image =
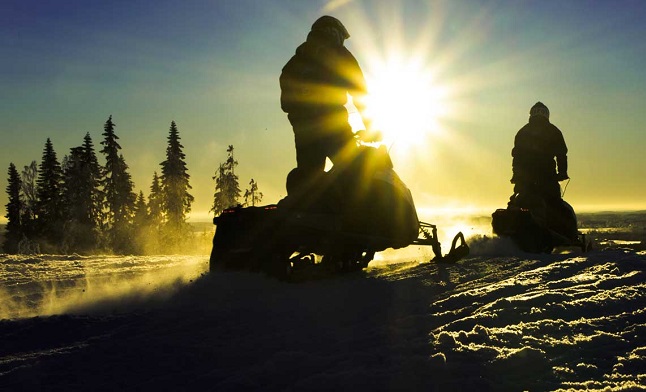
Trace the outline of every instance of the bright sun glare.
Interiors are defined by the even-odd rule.
[[[381,131],[384,136],[384,142],[388,144],[396,144],[398,149],[407,149],[424,141],[428,135],[437,134],[440,130],[439,119],[447,114],[446,93],[442,88],[434,83],[432,71],[420,67],[413,62],[391,61],[383,64],[372,64],[366,75],[369,92],[366,102],[366,115],[372,122],[373,128]]]

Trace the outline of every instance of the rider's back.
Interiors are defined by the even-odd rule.
[[[515,138],[514,147],[512,151],[514,170],[522,172],[526,179],[532,182],[536,181],[540,182],[554,180],[556,173],[556,166],[555,157],[565,155],[567,150],[563,136],[560,130],[548,120],[541,117],[531,117],[528,123],[520,129]]]
[[[358,63],[352,54],[343,46],[336,47],[328,45],[316,36],[315,32],[311,32],[306,42],[302,44],[297,48],[296,52],[283,68],[280,78],[281,94],[281,107],[284,112],[294,116],[324,114],[333,111],[345,111],[345,105],[347,101],[347,92],[355,89],[356,74],[361,72]]]

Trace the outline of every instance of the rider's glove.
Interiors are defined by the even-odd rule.
[[[569,179],[569,177],[567,173],[558,173],[557,176],[557,181],[563,181]]]

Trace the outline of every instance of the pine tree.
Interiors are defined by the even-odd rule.
[[[74,147],[68,156],[64,157],[62,166],[63,172],[62,197],[62,204],[64,211],[65,222],[64,225],[62,250],[64,253],[73,252],[77,252],[84,247],[80,243],[84,245],[86,241],[84,237],[88,231],[86,228],[87,222],[86,214],[87,204],[83,180],[82,151],[82,147]]]
[[[6,189],[10,201],[6,205],[7,214],[5,216],[8,221],[5,228],[6,232],[6,236],[3,248],[6,253],[17,253],[19,250],[19,243],[23,237],[23,233],[21,221],[21,212],[23,208],[23,201],[20,193],[21,187],[21,178],[14,164],[10,163],[8,171],[8,185]]]
[[[214,196],[214,202],[210,210],[213,211],[215,216],[219,215],[222,211],[230,206],[230,202],[226,198],[225,186],[227,173],[225,171],[225,165],[221,163],[218,168],[218,170],[212,178],[216,181]]]
[[[73,147],[64,161],[63,168],[63,175],[62,198],[66,220],[73,220],[85,224],[89,223],[88,213],[90,199],[85,181],[83,159],[83,147]]]
[[[120,172],[120,181],[116,183],[116,204],[117,208],[114,214],[115,220],[111,230],[111,235],[112,247],[115,252],[122,253],[130,253],[134,251],[133,230],[132,222],[134,213],[134,207],[136,199],[136,195],[133,190],[134,184],[128,171],[129,168],[125,161],[123,155],[119,155],[118,165]]]
[[[135,202],[134,208],[134,212],[133,223],[136,229],[144,227],[148,225],[150,221],[149,216],[147,204],[144,195],[142,191],[140,191]]]
[[[134,249],[137,254],[144,254],[146,251],[146,246],[151,243],[150,234],[150,217],[148,211],[148,207],[143,192],[140,191],[134,205],[133,229],[134,233]]]
[[[163,211],[163,197],[160,179],[159,178],[157,172],[154,172],[152,183],[150,189],[150,193],[148,203],[148,208],[150,221],[152,226],[158,228],[161,226],[164,220]]]
[[[100,152],[105,155],[106,162],[102,173],[103,187],[106,199],[107,217],[108,225],[113,225],[118,218],[116,211],[120,209],[118,202],[117,191],[117,185],[121,179],[121,173],[119,165],[119,151],[121,147],[118,142],[118,137],[114,131],[116,125],[112,121],[112,116],[110,116],[104,125],[104,131],[103,133],[104,139],[101,143],[104,147]]]
[[[245,205],[250,206],[248,205],[254,206],[261,201],[263,196],[262,192],[259,193],[257,183],[252,178],[249,184],[250,188],[245,191],[244,197],[245,201]]]
[[[106,163],[102,175],[102,182],[107,212],[106,219],[106,225],[109,232],[110,242],[114,251],[122,253],[130,251],[131,247],[130,238],[130,227],[136,195],[133,190],[134,185],[128,172],[128,167],[123,156],[118,152],[121,148],[117,140],[119,139],[113,129],[117,126],[112,121],[111,115],[104,125],[104,140],[100,143],[104,146],[100,152],[105,155]]]
[[[88,212],[88,218],[94,227],[101,228],[103,221],[103,215],[102,217],[104,195],[100,188],[102,179],[101,167],[98,162],[92,138],[88,132],[84,137],[83,150],[84,173],[87,186],[87,190],[89,198]]]
[[[145,253],[160,253],[160,244],[162,241],[162,229],[165,223],[163,209],[164,211],[162,187],[160,179],[156,171],[154,172],[152,183],[151,183],[147,206],[149,225],[147,232],[146,244],[144,248]]]
[[[116,183],[116,195],[117,209],[115,210],[116,222],[127,224],[131,223],[134,210],[134,205],[137,197],[133,190],[134,188],[134,184],[132,180],[132,177],[129,172],[129,168],[122,154],[119,155],[118,165],[120,172],[120,181]]]
[[[227,179],[226,186],[227,198],[233,203],[230,205],[236,205],[240,196],[241,192],[238,181],[238,177],[235,173],[235,167],[239,164],[234,158],[234,145],[228,145],[227,152],[228,156],[225,165],[225,169],[228,174]]]
[[[63,230],[62,223],[62,207],[61,194],[62,172],[61,166],[57,159],[51,140],[48,138],[46,142],[38,172],[37,187],[36,193],[38,198],[37,209],[37,220],[38,230],[41,237],[49,241],[49,245],[55,247],[59,245]]]
[[[87,203],[83,181],[82,151],[82,147],[71,148],[70,155],[64,157],[62,167],[63,173],[62,196],[64,214],[67,220],[73,220],[86,222],[84,213],[87,209]]]
[[[65,251],[80,252],[92,250],[97,247],[101,217],[101,193],[98,187],[100,179],[100,168],[94,150],[91,138],[87,132],[82,146],[72,148],[70,154],[65,161],[64,168],[63,196],[65,217],[64,244]]]
[[[220,214],[224,209],[237,205],[241,192],[239,187],[238,178],[235,174],[235,167],[239,164],[234,158],[234,149],[233,145],[229,145],[227,149],[227,159],[224,163],[220,164],[218,170],[213,178],[216,182],[214,197],[214,203],[211,209],[214,213],[216,215]]]
[[[161,163],[162,170],[161,181],[163,196],[163,204],[166,217],[166,226],[172,231],[177,230],[184,231],[186,215],[190,212],[192,203],[194,199],[187,190],[191,189],[189,182],[189,176],[187,167],[185,161],[185,155],[182,150],[183,146],[180,142],[180,137],[176,124],[173,120],[170,127],[166,152],[166,160]]]
[[[38,203],[37,190],[38,164],[34,159],[29,166],[25,166],[21,174],[22,183],[21,192],[24,202],[21,220],[23,232],[27,238],[33,238],[36,233],[37,201]]]

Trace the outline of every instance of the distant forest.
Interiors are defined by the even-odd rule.
[[[81,145],[74,148],[59,162],[50,137],[46,140],[40,165],[34,160],[20,172],[12,162],[9,166],[7,192],[10,200],[6,206],[7,213],[3,247],[5,253],[75,253],[156,254],[185,252],[195,248],[196,241],[204,242],[204,238],[196,238],[186,219],[194,199],[190,192],[189,176],[177,125],[172,121],[167,139],[166,158],[160,165],[160,173],[154,171],[147,200],[142,191],[137,194],[115,131],[116,125],[110,116],[104,125],[101,153],[105,159],[104,166],[99,163],[92,138],[87,132]],[[212,211],[217,215],[224,209],[238,204],[241,194],[235,169],[238,163],[234,158],[234,149],[231,144],[227,150],[227,160],[218,167],[213,178],[216,182]],[[244,194],[244,204],[253,205],[263,199],[253,178]]]

